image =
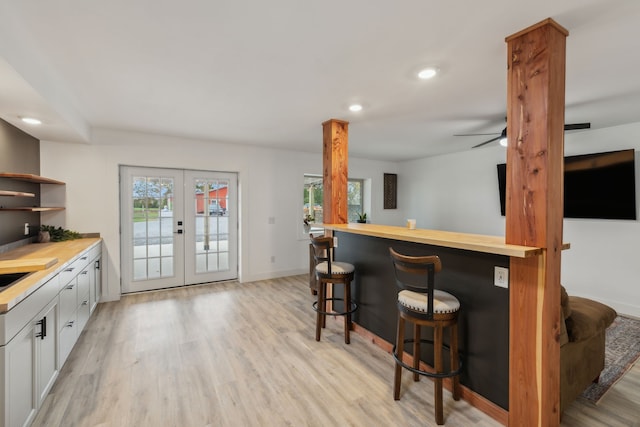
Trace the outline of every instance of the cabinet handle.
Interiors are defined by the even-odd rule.
[[[86,300],[82,302],[83,307],[84,306],[88,305],[88,300]]]
[[[74,272],[72,271],[76,268],[75,267],[71,267],[64,270],[66,272]]]
[[[101,261],[97,260],[94,265],[95,269],[99,270],[100,268],[100,262]]]
[[[85,275],[89,273],[87,272],[89,271],[85,270],[80,273],[80,274]]]
[[[74,323],[74,321],[72,320],[70,321],[68,321],[65,326],[68,327],[73,327]]]
[[[79,259],[81,260],[86,260],[87,258],[87,256],[84,256]]]
[[[38,337],[42,340],[44,340],[47,334],[46,331],[47,320],[45,315],[42,319],[36,322],[36,325],[39,325],[41,329],[40,328],[40,333],[36,334],[36,337]]]
[[[69,290],[73,290],[75,285],[76,284],[70,284],[72,285],[68,285],[65,289]]]

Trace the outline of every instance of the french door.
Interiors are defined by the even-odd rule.
[[[233,173],[121,166],[120,173],[121,199],[121,258],[122,292],[127,293],[237,278],[237,175]]]

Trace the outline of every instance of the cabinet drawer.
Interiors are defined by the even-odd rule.
[[[59,280],[60,289],[62,290],[68,283],[76,277],[79,272],[78,266],[73,262],[65,268],[58,274]]]
[[[76,323],[76,313],[74,312],[70,319],[62,323],[62,327],[59,334],[59,359],[60,367],[62,367],[73,347],[77,339],[77,332],[78,328]]]
[[[80,272],[80,273],[77,277],[77,282],[78,290],[77,288],[78,296],[78,303],[80,303],[81,299],[88,298],[90,283],[90,269],[86,268]]]
[[[74,278],[74,280],[67,284],[61,291],[59,295],[59,310],[60,328],[64,328],[67,321],[71,319],[75,312],[76,311],[78,302],[77,297],[77,282]]]
[[[80,301],[78,306],[77,313],[77,334],[80,335],[84,328],[90,316],[90,309],[91,307],[88,293],[85,298]]]

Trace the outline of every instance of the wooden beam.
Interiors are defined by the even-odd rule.
[[[560,362],[560,259],[562,247],[565,61],[567,31],[550,18],[505,39],[508,46],[508,85],[507,134],[509,139],[507,158],[506,243],[544,248],[541,256],[522,259],[510,258],[510,351],[509,426],[559,426]]]
[[[323,128],[323,184],[324,188],[323,201],[323,222],[329,224],[348,224],[347,193],[348,169],[348,122],[335,119],[330,119],[322,124]]]

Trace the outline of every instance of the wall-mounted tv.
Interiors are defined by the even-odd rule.
[[[590,154],[565,157],[564,172],[564,218],[586,218],[636,220],[635,160],[635,153],[633,149]],[[497,164],[501,210],[501,214],[505,216],[506,172],[506,164]]]

